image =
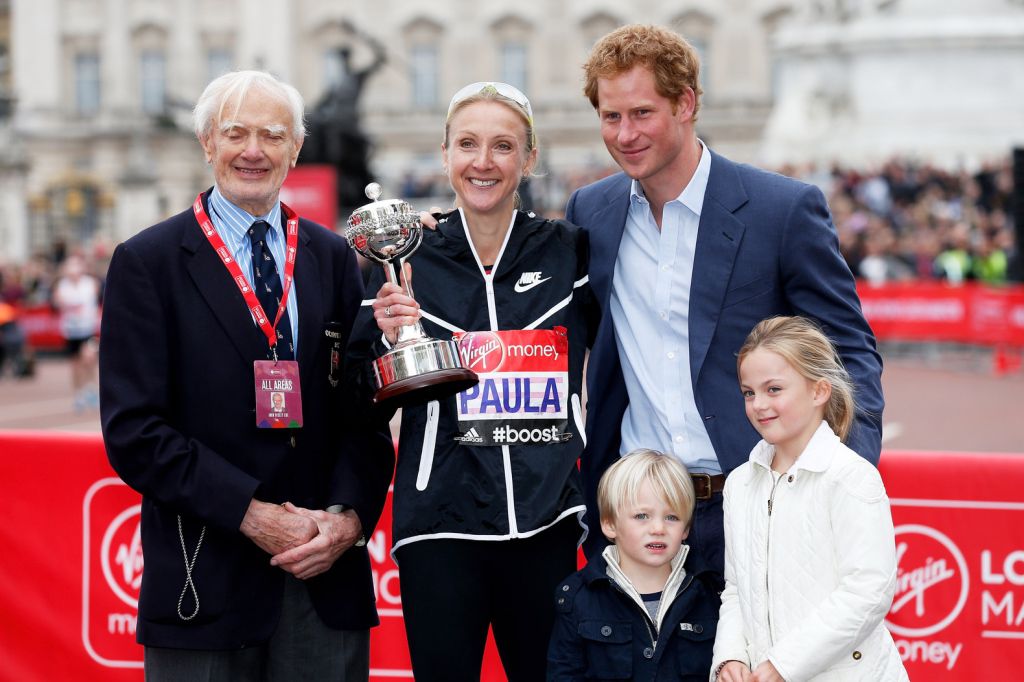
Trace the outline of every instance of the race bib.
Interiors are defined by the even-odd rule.
[[[457,333],[452,337],[458,344],[463,365],[477,373],[481,381],[476,385],[456,396],[460,434],[454,439],[466,445],[481,446],[560,443],[568,440],[574,435],[566,429],[569,419],[568,340],[563,326],[548,330],[485,331]]]

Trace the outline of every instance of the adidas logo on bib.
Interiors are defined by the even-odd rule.
[[[466,432],[458,436],[454,437],[454,440],[467,443],[482,443],[483,439],[477,431],[475,427],[473,427]]]

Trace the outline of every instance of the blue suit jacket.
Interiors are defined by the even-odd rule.
[[[313,223],[300,219],[295,274],[299,318],[298,356],[304,423],[301,429],[256,429],[253,361],[267,359],[267,340],[254,324],[240,291],[202,232],[191,209],[141,232],[116,248],[108,272],[101,336],[100,367],[102,428],[108,456],[119,476],[143,495],[141,524],[145,564],[139,605],[138,640],[145,645],[189,649],[233,649],[266,641],[277,625],[285,572],[269,565],[269,556],[238,531],[251,498],[321,510],[332,504],[349,504],[356,509],[368,537],[381,513],[395,456],[386,422],[375,423],[362,414],[355,391],[329,385],[330,348],[324,337],[324,324],[333,320],[348,334],[360,305],[364,290],[355,257],[344,239]],[[327,572],[306,581],[319,615],[330,627],[363,630],[377,622],[367,549],[352,547]],[[190,558],[202,529],[207,528],[191,575],[200,600],[198,614],[186,623],[178,616],[176,604],[187,579],[177,526],[179,515]],[[195,604],[189,589],[181,608],[189,615]]]
[[[859,412],[847,444],[876,465],[880,455],[882,410],[881,363],[872,333],[862,313],[853,277],[841,254],[825,199],[817,187],[746,165],[736,164],[714,152],[698,232],[692,278],[689,315],[690,365],[696,403],[720,463],[726,474],[745,461],[759,437],[746,417],[736,372],[736,353],[755,323],[774,315],[802,315],[817,320],[836,345],[854,381]],[[629,205],[630,178],[620,173],[577,190],[568,201],[566,219],[588,230],[590,245],[590,284],[602,314],[587,367],[587,446],[581,461],[591,523],[596,522],[596,486],[602,472],[619,456],[621,423],[628,401],[609,308],[614,267]]]

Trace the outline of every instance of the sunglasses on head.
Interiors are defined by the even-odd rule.
[[[533,124],[533,114],[531,105],[527,97],[518,89],[508,84],[500,82],[477,82],[465,86],[455,93],[451,100],[448,110],[448,117],[450,117],[455,106],[460,102],[476,95],[491,92],[495,93],[512,101],[521,106],[525,110],[531,125]]]

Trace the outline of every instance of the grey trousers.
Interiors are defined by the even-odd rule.
[[[272,638],[264,645],[229,651],[208,651],[146,647],[144,657],[145,678],[147,682],[290,682],[296,680],[315,680],[329,682],[369,682],[369,630],[342,631],[328,628],[316,613],[306,587],[297,579],[288,574],[285,581],[281,618]]]

